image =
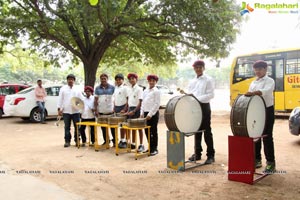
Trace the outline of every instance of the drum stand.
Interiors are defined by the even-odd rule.
[[[249,184],[253,184],[259,181],[270,174],[265,173],[259,173],[255,172],[255,141],[260,138],[253,138],[237,136],[228,136],[228,156],[229,154],[228,161],[228,180],[246,183]],[[260,137],[261,138],[264,136]]]
[[[204,165],[206,164],[202,163],[198,163],[195,161],[186,161],[185,158],[185,137],[194,136],[195,134],[204,133],[204,129],[196,132],[191,132],[187,133],[175,131],[169,131],[168,129],[167,134],[167,167],[176,170],[180,171],[184,171],[187,169],[193,168]],[[186,163],[191,163],[194,165],[186,167]],[[194,139],[194,143],[196,142]]]

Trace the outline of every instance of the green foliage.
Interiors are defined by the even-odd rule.
[[[68,58],[68,54],[72,54],[72,61],[74,65],[83,64],[86,84],[93,85],[99,64],[103,71],[112,67],[127,66],[133,63],[140,66],[140,74],[147,74],[151,70],[158,72],[162,72],[162,76],[170,76],[176,72],[174,67],[177,55],[194,54],[216,58],[224,57],[228,54],[229,46],[233,43],[240,24],[239,7],[233,2],[225,0],[220,0],[216,3],[210,0],[102,0],[95,1],[88,0],[6,0],[0,4],[0,49],[9,44],[13,44],[19,41],[30,45],[31,49],[43,54],[53,63],[59,67],[59,58]]]

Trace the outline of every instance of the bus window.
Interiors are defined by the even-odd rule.
[[[296,74],[300,73],[300,62],[299,64],[300,60],[298,59],[288,59],[286,62],[286,74]]]
[[[252,63],[247,63],[237,64],[234,69],[234,76],[233,83],[239,82],[252,77],[254,76],[254,73],[252,67],[253,63],[251,62]]]

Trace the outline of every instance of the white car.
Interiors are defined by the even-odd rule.
[[[161,94],[160,105],[161,108],[165,108],[170,99],[174,97],[175,96],[177,95],[166,86],[162,85],[156,85],[156,86],[160,91]]]
[[[12,95],[7,95],[5,99],[4,106],[4,111],[6,116],[9,116],[20,117],[25,120],[26,119],[30,119],[30,121],[35,122],[39,122],[41,121],[41,117],[39,109],[36,103],[34,91],[34,88],[37,86],[32,86],[17,93]],[[45,90],[46,90],[47,94],[45,105],[45,115],[49,117],[50,116],[57,116],[57,106],[59,91],[61,87],[60,85],[57,85],[53,86],[44,86]]]

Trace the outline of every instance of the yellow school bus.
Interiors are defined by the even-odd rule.
[[[275,83],[274,98],[275,111],[280,112],[291,112],[295,107],[300,106],[300,48],[298,49],[290,49],[272,50],[245,55],[239,56],[234,59],[231,69],[230,78],[230,104],[232,105],[235,99],[239,94],[243,94],[248,91],[249,85],[254,79],[254,73],[252,67],[254,62],[258,60],[265,60],[268,64],[268,76],[274,79]]]

